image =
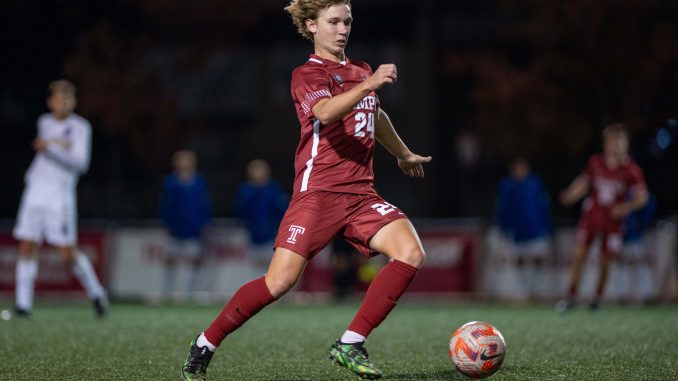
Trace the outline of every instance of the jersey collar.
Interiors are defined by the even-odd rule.
[[[345,61],[338,62],[331,61],[314,54],[310,54],[308,62],[312,62],[328,66],[345,66],[351,61],[347,58],[347,56]]]

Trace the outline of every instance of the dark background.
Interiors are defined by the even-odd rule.
[[[632,155],[644,169],[652,192],[656,194],[660,216],[678,212],[678,127],[669,121],[678,117],[678,2],[653,0],[624,1],[535,1],[353,0],[354,25],[346,55],[372,64],[396,62],[401,76],[397,84],[378,93],[401,136],[414,152],[433,155],[424,180],[413,180],[401,175],[394,160],[380,148],[375,159],[376,185],[381,195],[414,217],[492,217],[496,187],[512,156],[527,155],[554,198],[580,171],[591,154],[600,150],[600,131],[607,122],[623,121],[633,133]],[[291,193],[293,157],[300,133],[288,86],[292,69],[304,63],[313,45],[299,36],[283,8],[287,2],[271,0],[210,0],[32,1],[4,0],[0,6],[3,75],[0,80],[0,124],[5,138],[0,141],[3,185],[0,189],[0,218],[14,218],[23,186],[22,177],[33,156],[30,144],[36,133],[35,121],[45,108],[47,82],[65,76],[78,86],[79,107],[75,110],[93,123],[93,164],[78,186],[80,217],[115,219],[157,217],[157,196],[163,176],[170,170],[169,155],[179,148],[195,149],[200,158],[200,170],[207,175],[218,216],[230,216],[235,189],[244,178],[244,165],[253,158],[264,158],[272,163],[275,178]],[[568,220],[577,215],[576,207],[566,211],[552,202],[555,217]]]

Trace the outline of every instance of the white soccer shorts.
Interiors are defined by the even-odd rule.
[[[40,244],[44,241],[53,246],[59,247],[64,246],[74,246],[77,242],[77,216],[75,198],[74,194],[62,196],[54,194],[43,195],[33,187],[27,187],[22,196],[16,223],[13,232],[14,239],[31,241]]]

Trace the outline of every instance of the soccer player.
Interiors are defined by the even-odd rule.
[[[163,288],[167,296],[173,289],[177,258],[185,258],[190,260],[192,270],[189,280],[187,290],[189,294],[194,291],[197,274],[202,263],[203,256],[202,241],[204,230],[211,218],[211,206],[205,178],[196,171],[197,165],[197,156],[193,151],[185,150],[179,150],[172,155],[173,172],[167,175],[164,180],[160,200],[160,211],[162,221],[169,231],[170,239],[166,260],[165,276]]]
[[[91,300],[98,316],[104,316],[107,305],[105,291],[100,283],[88,257],[77,249],[77,224],[76,189],[79,176],[87,171],[90,161],[91,127],[88,121],[73,112],[76,105],[76,88],[70,81],[58,80],[49,84],[49,95],[47,99],[47,106],[51,112],[40,116],[37,123],[38,133],[32,144],[36,154],[25,175],[25,185],[13,234],[19,242],[19,256],[16,267],[16,312],[18,316],[29,316],[33,306],[34,283],[38,272],[38,264],[36,253],[43,241],[56,248],[63,261],[70,266],[75,276],[80,282]]]
[[[513,250],[521,284],[520,297],[526,297],[531,298],[536,296],[536,287],[544,287],[544,263],[549,253],[551,226],[549,214],[549,198],[539,177],[531,171],[529,162],[525,158],[519,157],[512,161],[510,165],[510,175],[503,178],[500,184],[497,200],[497,216],[500,228],[503,234],[511,240]]]
[[[376,379],[383,375],[370,361],[363,344],[370,333],[388,316],[424,261],[424,251],[414,227],[401,210],[381,198],[374,190],[372,164],[376,140],[397,159],[398,167],[410,177],[424,177],[423,165],[432,159],[411,152],[398,136],[388,116],[381,107],[376,91],[397,81],[398,73],[395,64],[380,65],[374,73],[367,64],[347,58],[344,51],[347,44],[353,21],[350,0],[293,0],[286,8],[300,34],[314,43],[314,52],[305,63],[292,72],[291,93],[301,126],[301,139],[296,152],[294,191],[289,206],[279,228],[273,256],[267,274],[242,286],[211,325],[193,341],[182,370],[184,380],[204,380],[209,362],[214,351],[224,339],[264,307],[284,295],[299,279],[308,261],[330,242],[335,235],[340,235],[366,256],[382,253],[391,259],[373,280],[357,313],[345,332],[329,348],[330,359],[363,378]]]
[[[590,304],[591,309],[597,309],[605,289],[610,261],[619,256],[622,249],[622,229],[624,217],[644,206],[649,198],[642,170],[628,155],[628,135],[623,124],[616,123],[607,126],[603,131],[603,153],[591,157],[584,172],[573,180],[570,186],[561,193],[560,198],[563,205],[570,206],[588,194],[582,206],[583,214],[577,227],[573,260],[567,296],[556,304],[556,311],[563,312],[570,309],[575,305],[578,284],[580,280],[583,265],[592,242],[598,235],[601,240],[598,277],[595,294]]]

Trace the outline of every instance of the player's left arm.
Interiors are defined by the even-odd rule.
[[[627,201],[618,204],[613,207],[612,213],[615,218],[622,218],[631,213],[644,207],[648,200],[648,193],[646,187],[638,187],[637,189],[633,190],[631,194],[631,198]]]
[[[64,166],[72,170],[82,173],[86,172],[89,167],[91,150],[91,128],[88,123],[79,127],[81,128],[74,128],[72,134],[72,139],[69,145],[56,141],[47,141],[44,151],[47,156]]]
[[[398,165],[404,173],[412,177],[424,177],[423,163],[427,163],[432,160],[431,156],[420,156],[410,151],[397,133],[387,114],[379,107],[375,119],[375,136],[378,142],[388,150],[398,161]]]
[[[644,207],[648,201],[649,195],[642,171],[638,166],[633,166],[630,172],[630,198],[626,201],[615,205],[611,211],[614,218],[622,218],[631,213]]]

